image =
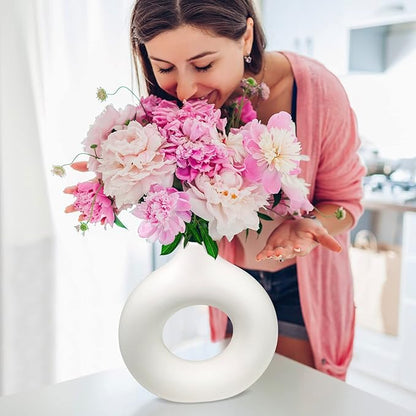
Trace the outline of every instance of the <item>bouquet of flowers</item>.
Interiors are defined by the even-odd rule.
[[[115,225],[125,228],[119,217],[125,210],[138,218],[138,235],[152,242],[159,241],[162,245],[162,255],[173,251],[183,239],[185,246],[190,240],[204,245],[208,253],[215,258],[218,253],[217,241],[224,237],[230,240],[237,234],[250,229],[261,233],[262,221],[272,220],[273,215],[299,216],[314,209],[307,198],[308,185],[300,176],[299,162],[308,158],[301,154],[301,146],[295,134],[295,126],[289,114],[283,111],[272,116],[266,126],[258,121],[249,98],[257,93],[260,99],[267,99],[269,89],[263,84],[258,84],[251,77],[241,82],[242,95],[221,111],[202,99],[185,102],[181,105],[152,95],[138,99],[139,105],[128,105],[123,109],[117,110],[109,104],[91,126],[83,143],[84,149],[79,155],[88,155],[88,170],[95,174],[95,178],[76,185],[72,191],[74,198],[73,208],[81,213],[77,229],[85,233],[90,224]],[[64,165],[56,165],[52,171],[61,176],[65,174]],[[108,97],[104,89],[99,89],[97,95],[102,101]]]

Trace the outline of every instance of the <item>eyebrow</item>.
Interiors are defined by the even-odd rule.
[[[188,59],[187,58],[187,62],[189,62],[194,60],[199,59],[203,57],[217,53],[217,51],[205,51],[207,52],[203,52]],[[158,58],[157,57],[149,56],[150,59],[157,61],[166,63],[171,64],[171,62]]]

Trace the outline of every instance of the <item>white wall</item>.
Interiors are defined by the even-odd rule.
[[[379,148],[381,156],[389,158],[399,158],[416,157],[416,131],[413,125],[414,113],[414,99],[416,88],[413,75],[416,71],[416,29],[412,31],[399,31],[391,35],[388,40],[388,67],[385,72],[368,74],[348,74],[349,28],[371,19],[387,19],[394,16],[416,13],[416,0],[398,2],[369,0],[343,0],[339,1],[323,0],[314,1],[296,0],[289,2],[278,0],[263,0],[263,12],[269,50],[279,50],[286,49],[310,56],[322,62],[341,79],[347,91],[358,118],[360,135],[363,140],[372,142]]]

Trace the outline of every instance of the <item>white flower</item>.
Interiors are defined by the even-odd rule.
[[[151,184],[156,183],[168,187],[172,186],[175,167],[172,161],[166,160],[160,149],[165,140],[160,134],[156,126],[149,124],[144,127],[136,121],[131,121],[127,128],[111,133],[106,141],[102,143],[102,154],[97,171],[102,173],[102,179],[104,183],[104,193],[110,197],[114,197],[117,208],[122,208],[138,202],[141,197],[149,191]]]
[[[243,135],[240,131],[235,133],[231,132],[225,137],[225,143],[228,148],[232,150],[233,155],[232,156],[233,161],[238,164],[242,163],[244,159],[247,154],[246,150],[243,144]]]
[[[267,195],[263,188],[259,185],[245,185],[242,178],[237,172],[226,170],[221,173],[216,175],[212,179],[202,174],[195,179],[195,185],[190,184],[190,188],[187,192],[190,197],[191,206],[194,213],[209,222],[209,234],[215,240],[219,240],[224,236],[230,241],[234,236],[247,228],[257,230],[259,225],[259,219],[257,213],[259,209],[267,204]]]
[[[53,165],[51,170],[52,174],[60,177],[64,177],[66,173],[64,167],[61,165]]]
[[[335,213],[335,217],[339,220],[344,220],[346,217],[346,210],[341,206],[340,206],[336,209]]]
[[[308,157],[300,154],[301,148],[301,144],[296,138],[290,130],[275,128],[274,127],[269,130],[264,131],[261,135],[258,145],[260,149],[260,155],[253,155],[256,159],[259,158],[264,160],[268,165],[273,167],[283,175],[288,175],[298,167],[298,162],[302,160],[308,160]]]

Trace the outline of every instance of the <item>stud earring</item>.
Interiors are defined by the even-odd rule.
[[[245,55],[244,58],[245,63],[250,64],[252,61],[252,57],[249,55]]]

